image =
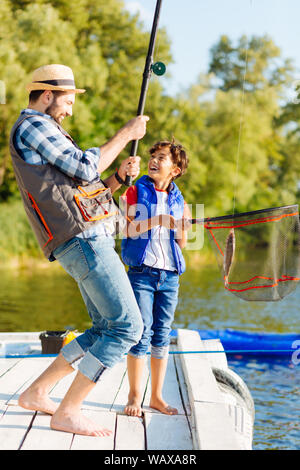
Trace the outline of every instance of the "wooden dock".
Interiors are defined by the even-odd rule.
[[[247,412],[234,397],[225,393],[220,387],[213,372],[213,367],[228,368],[225,352],[210,354],[170,354],[164,388],[164,399],[178,410],[179,414],[175,416],[168,416],[155,411],[149,407],[150,391],[150,381],[149,370],[145,371],[143,381],[144,397],[142,418],[124,416],[123,410],[126,403],[129,389],[126,367],[126,358],[110,371],[100,380],[84,402],[82,408],[83,413],[104,427],[115,431],[110,437],[90,437],[71,434],[50,429],[50,416],[42,413],[24,410],[17,405],[18,395],[50,364],[53,358],[0,358],[0,450],[195,450],[218,449],[251,449],[253,423]],[[201,341],[198,332],[187,330],[178,330],[178,337],[175,344],[171,345],[171,351],[209,351],[224,350],[219,340]],[[60,402],[74,377],[75,372],[55,385],[50,395],[54,401]]]

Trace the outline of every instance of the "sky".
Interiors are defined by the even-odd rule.
[[[233,41],[244,34],[249,35],[267,35],[271,37],[277,46],[281,49],[283,57],[292,59],[297,71],[297,79],[300,79],[300,47],[299,34],[300,0],[162,0],[159,25],[165,27],[171,42],[171,47],[174,63],[168,66],[168,71],[172,78],[164,76],[159,78],[170,94],[174,94],[196,82],[199,73],[206,73],[208,69],[210,48],[216,43],[222,34],[227,34]],[[145,25],[145,29],[151,31],[156,0],[124,0],[126,8],[132,13],[138,12]],[[155,61],[160,60],[159,53],[159,33],[156,40]]]

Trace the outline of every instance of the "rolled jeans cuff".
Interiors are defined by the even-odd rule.
[[[78,366],[78,370],[93,382],[97,383],[101,376],[102,379],[103,374],[107,369],[107,367],[98,359],[89,351],[88,351],[80,362]]]
[[[88,351],[86,352],[82,349],[78,342],[75,339],[62,348],[61,352],[63,356],[67,361],[74,369],[78,368],[79,371],[89,379],[94,382],[97,382],[107,368],[94,356]]]
[[[151,345],[151,356],[154,358],[160,359],[164,359],[167,358],[169,351],[169,346],[155,346]]]
[[[85,352],[78,343],[75,338],[74,340],[69,343],[62,348],[61,352],[63,356],[70,365],[71,365],[80,359],[85,355]]]

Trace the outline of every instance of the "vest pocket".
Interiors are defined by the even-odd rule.
[[[53,235],[48,226],[37,204],[32,195],[28,192],[27,193],[27,194],[34,212],[41,225],[46,233],[48,239],[44,245],[44,248],[52,239],[53,241]]]
[[[109,188],[104,188],[96,189],[95,191],[87,192],[80,186],[78,186],[79,193],[75,194],[74,197],[76,203],[79,208],[84,220],[89,221],[95,221],[118,214],[118,211]]]

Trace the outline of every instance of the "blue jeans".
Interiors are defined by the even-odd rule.
[[[159,359],[166,357],[169,349],[171,326],[174,319],[174,315],[178,300],[179,276],[177,272],[158,269],[142,265],[139,267],[130,267],[128,271],[128,275],[138,304],[141,312],[144,326],[143,334],[139,343],[131,348],[129,354],[135,357],[139,357],[145,355],[151,343],[151,355]]]
[[[141,336],[143,327],[140,312],[125,269],[118,255],[114,249],[114,239],[110,237],[100,237],[96,235],[88,238],[75,237],[62,245],[54,251],[54,255],[65,270],[74,278],[78,285],[92,322],[92,327],[62,348],[61,352],[66,360],[72,365],[79,360],[78,369],[93,382],[97,382],[105,369],[114,366],[131,347],[138,342]]]

